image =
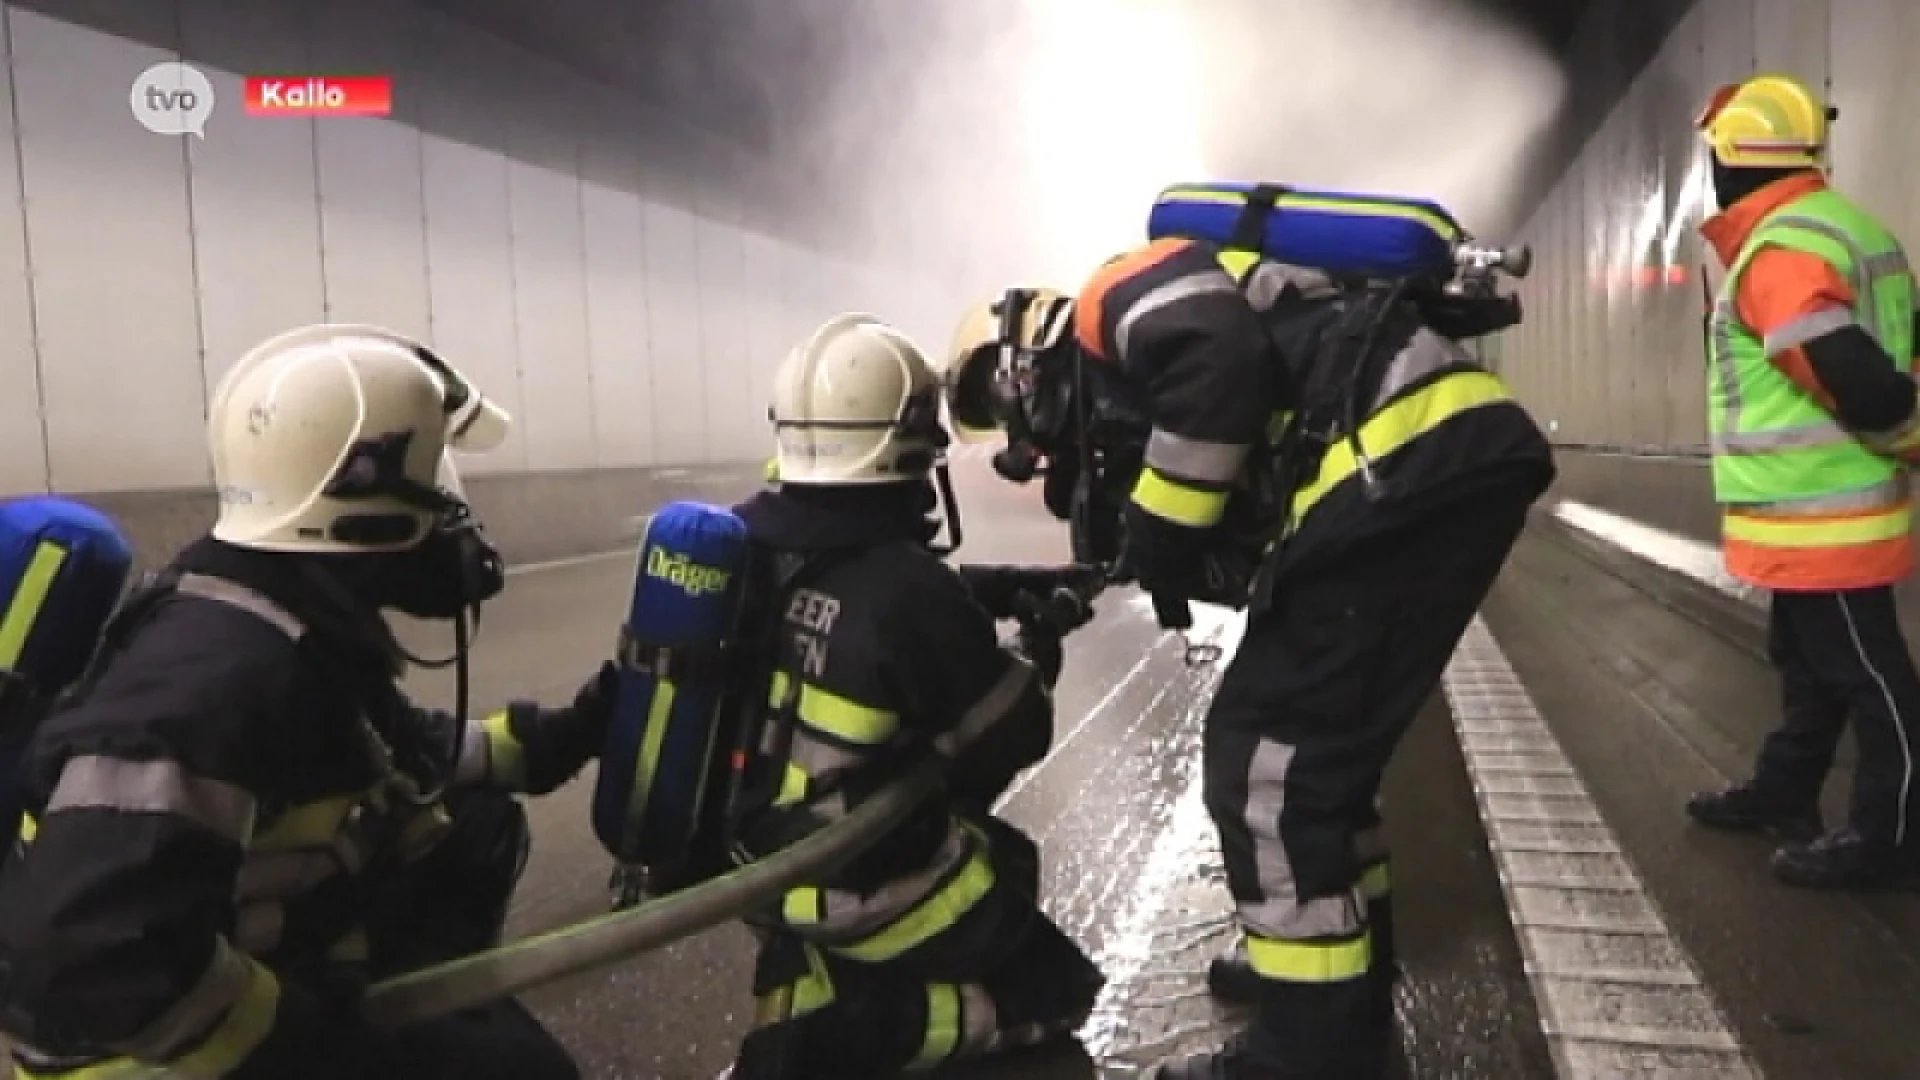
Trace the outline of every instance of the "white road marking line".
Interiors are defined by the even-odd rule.
[[[1563,500],[1553,506],[1551,513],[1565,524],[1654,564],[1689,577],[1734,598],[1758,606],[1765,604],[1766,594],[1732,577],[1725,569],[1721,552],[1712,545],[1577,501]]]
[[[1541,1017],[1561,1077],[1571,1080],[1621,1076],[1758,1078],[1757,1072],[1684,949],[1666,923],[1483,620],[1476,616],[1446,671],[1444,687]]]

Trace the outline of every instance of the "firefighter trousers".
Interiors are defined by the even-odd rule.
[[[1454,649],[1493,583],[1524,524],[1532,491],[1495,488],[1349,549],[1295,580],[1278,580],[1272,606],[1252,617],[1206,718],[1203,743],[1205,799],[1220,836],[1228,881],[1259,988],[1256,1021],[1245,1048],[1264,1076],[1364,1080],[1381,1072],[1391,1039],[1391,1012],[1382,1012],[1380,987],[1392,958],[1375,956],[1374,923],[1390,908],[1387,862],[1376,802],[1383,772],[1402,736],[1439,683]]]
[[[1888,848],[1909,847],[1914,819],[1916,755],[1920,755],[1920,679],[1898,619],[1893,588],[1886,586],[1861,590],[1775,593],[1771,601],[1768,652],[1781,681],[1782,724],[1764,740],[1755,771],[1754,790],[1785,805],[1816,805],[1848,720],[1852,720],[1858,753],[1848,821],[1872,844]]]
[[[454,828],[431,852],[381,884],[369,915],[377,976],[419,969],[491,948],[499,943],[511,898],[525,864],[531,836],[523,808],[515,797],[489,789],[457,792],[446,800]],[[379,1039],[365,1080],[578,1080],[581,1074],[565,1047],[516,1000],[503,999],[391,1032]]]
[[[730,1080],[869,1080],[938,1072],[948,1065],[1004,1050],[1033,1046],[1070,1034],[1085,1021],[1105,980],[1087,955],[1038,908],[1039,862],[1037,846],[1017,828],[983,813],[969,818],[988,837],[995,882],[986,894],[948,927],[898,958],[878,963],[859,962],[784,930],[764,932],[755,977],[760,1012],[737,1057]]]

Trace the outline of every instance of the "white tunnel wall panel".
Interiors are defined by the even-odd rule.
[[[375,324],[406,334],[425,336],[431,331],[421,166],[423,149],[421,132],[392,121],[375,118],[333,118],[315,124],[322,228],[321,251],[326,288],[327,318],[334,322]]]
[[[1752,0],[1755,59],[1757,70],[1790,74],[1805,81],[1817,91],[1826,89],[1829,71],[1828,0]]]
[[[645,270],[645,240],[642,202],[636,195],[589,182],[582,185],[587,279],[587,307],[593,393],[592,407],[602,467],[642,466],[655,461],[651,348],[649,338],[650,309]]]
[[[13,127],[12,79],[0,78],[0,265],[6,269],[0,273],[0,496],[43,490],[47,480],[46,450],[40,416],[40,383],[30,287],[31,282],[19,180],[19,161]],[[0,11],[0,56],[6,56],[8,36],[4,9]]]
[[[192,200],[193,248],[199,296],[205,382],[211,389],[246,351],[270,335],[324,317],[324,288],[320,256],[320,219],[314,121],[303,117],[253,123],[241,117],[243,77],[210,67],[204,72],[214,87],[218,111],[208,125],[209,138],[190,140],[188,165]],[[283,12],[260,11],[226,0],[182,3],[179,16],[183,47],[194,53],[245,54],[267,69],[299,71],[310,63],[300,20]]]
[[[536,470],[592,468],[596,463],[592,375],[587,329],[584,240],[578,177],[514,160],[508,171],[517,323],[529,468]]]
[[[1920,222],[1920,186],[1913,181],[1920,173],[1920,139],[1914,138],[1916,109],[1920,104],[1920,66],[1913,62],[1914,43],[1920,40],[1920,5],[1910,0],[1829,0],[1832,93],[1842,112],[1832,131],[1835,181],[1872,211],[1897,222]],[[1909,234],[1903,238],[1920,245],[1920,236]]]
[[[520,365],[507,159],[499,152],[427,135],[422,146],[430,311],[434,314],[432,344],[442,355],[509,413],[514,421],[503,444],[492,452],[462,457],[461,469],[470,475],[523,470],[528,467],[525,396]]]
[[[786,305],[787,267],[779,242],[762,234],[749,231],[745,237],[745,278],[751,300],[747,330],[747,355],[743,364],[737,406],[742,429],[743,457],[763,457],[771,448],[771,434],[766,415],[766,404],[776,367],[790,344],[789,316]]]
[[[650,349],[652,364],[654,439],[657,464],[680,465],[705,460],[705,374],[703,370],[699,289],[693,279],[698,260],[694,218],[682,210],[651,201],[643,206]]]
[[[698,268],[702,382],[701,387],[707,437],[704,453],[709,460],[746,456],[744,405],[741,396],[744,385],[742,372],[747,359],[744,325],[750,298],[742,287],[745,262],[744,239],[737,226],[703,219],[697,225],[696,247]]]
[[[88,490],[198,486],[207,481],[203,432],[204,393],[183,136],[152,135],[137,127],[130,112],[128,90],[137,74],[169,53],[16,9],[10,12],[13,70],[28,238],[33,254],[40,371],[44,395],[50,483],[57,488]]]

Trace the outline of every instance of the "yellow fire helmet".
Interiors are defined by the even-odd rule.
[[[1072,324],[1073,301],[1066,294],[1047,288],[1014,288],[969,310],[961,322],[943,366],[939,373],[955,436],[963,442],[981,442],[995,437],[1006,425],[995,381],[1003,347],[1006,343],[1031,356],[1055,348],[1066,336]],[[1021,308],[1012,326],[1014,341],[1002,342],[1003,309],[1010,299]]]
[[[1719,161],[1728,167],[1779,168],[1808,168],[1820,166],[1827,143],[1829,123],[1837,118],[1837,111],[1823,104],[1805,84],[1789,76],[1765,73],[1740,83],[1723,86],[1712,95],[1695,124]]]

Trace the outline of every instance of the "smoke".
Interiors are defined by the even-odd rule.
[[[1556,65],[1525,37],[1456,0],[981,0],[941,4],[896,0],[837,0],[807,4],[815,59],[831,63],[782,121],[782,150],[821,184],[816,195],[883,260],[957,291],[956,307],[1009,284],[1047,284],[1073,290],[1103,258],[1140,241],[1153,195],[1173,181],[1236,179],[1431,197],[1450,207],[1469,229],[1495,242],[1518,223],[1514,200],[1525,156],[1557,116],[1565,86]]]

